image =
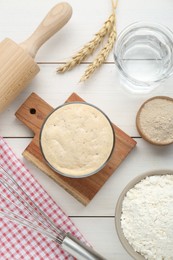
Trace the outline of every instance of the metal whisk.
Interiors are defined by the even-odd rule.
[[[2,189],[0,193],[1,202],[0,207],[0,216],[8,219],[21,225],[34,230],[38,232],[56,242],[67,252],[73,256],[80,260],[106,260],[91,248],[87,246],[69,233],[66,233],[62,230],[57,227],[54,223],[36,204],[26,193],[12,177],[8,172],[3,169],[0,164],[0,182]],[[3,201],[9,204],[8,209],[3,206]],[[3,189],[7,190],[6,191],[6,195],[4,195]]]

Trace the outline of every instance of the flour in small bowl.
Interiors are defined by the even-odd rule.
[[[122,204],[121,225],[124,235],[129,243],[135,251],[141,254],[146,259],[169,260],[173,260],[173,175],[168,174],[166,175],[159,175],[151,176],[147,177],[138,183],[132,188],[127,192]]]
[[[164,145],[169,144],[173,142],[173,99],[169,97],[167,97],[161,96],[163,97],[158,96],[150,99],[145,102],[140,109],[137,115],[137,128],[141,136],[148,141],[149,141],[154,144],[160,145]]]

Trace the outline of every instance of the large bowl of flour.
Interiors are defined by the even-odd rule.
[[[159,170],[146,173],[133,179],[124,189],[120,195],[116,206],[115,217],[115,222],[117,233],[122,244],[126,250],[134,259],[139,260],[150,259],[148,260],[169,259],[173,259],[173,251],[172,247],[173,243],[173,170]]]
[[[40,135],[40,147],[44,158],[47,164],[55,171],[64,176],[74,178],[80,178],[87,177],[96,173],[104,167],[110,158],[114,149],[115,141],[115,136],[113,127],[108,117],[98,108],[90,104],[83,102],[69,102],[55,109],[46,119],[42,127]]]

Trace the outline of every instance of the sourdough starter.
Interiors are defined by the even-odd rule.
[[[46,160],[48,161],[50,165],[62,174],[74,176],[81,176],[89,174],[98,170],[107,160],[112,152],[114,141],[113,129],[109,121],[101,111],[90,105],[83,103],[70,103],[57,109],[49,116],[43,127],[41,137],[41,142],[42,150]]]

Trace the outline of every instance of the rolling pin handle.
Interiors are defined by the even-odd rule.
[[[58,4],[52,8],[44,19],[32,35],[25,41],[20,44],[21,47],[25,50],[34,58],[39,48],[52,36],[58,31],[68,22],[71,17],[72,13],[72,9],[70,5],[68,3],[64,2]]]

